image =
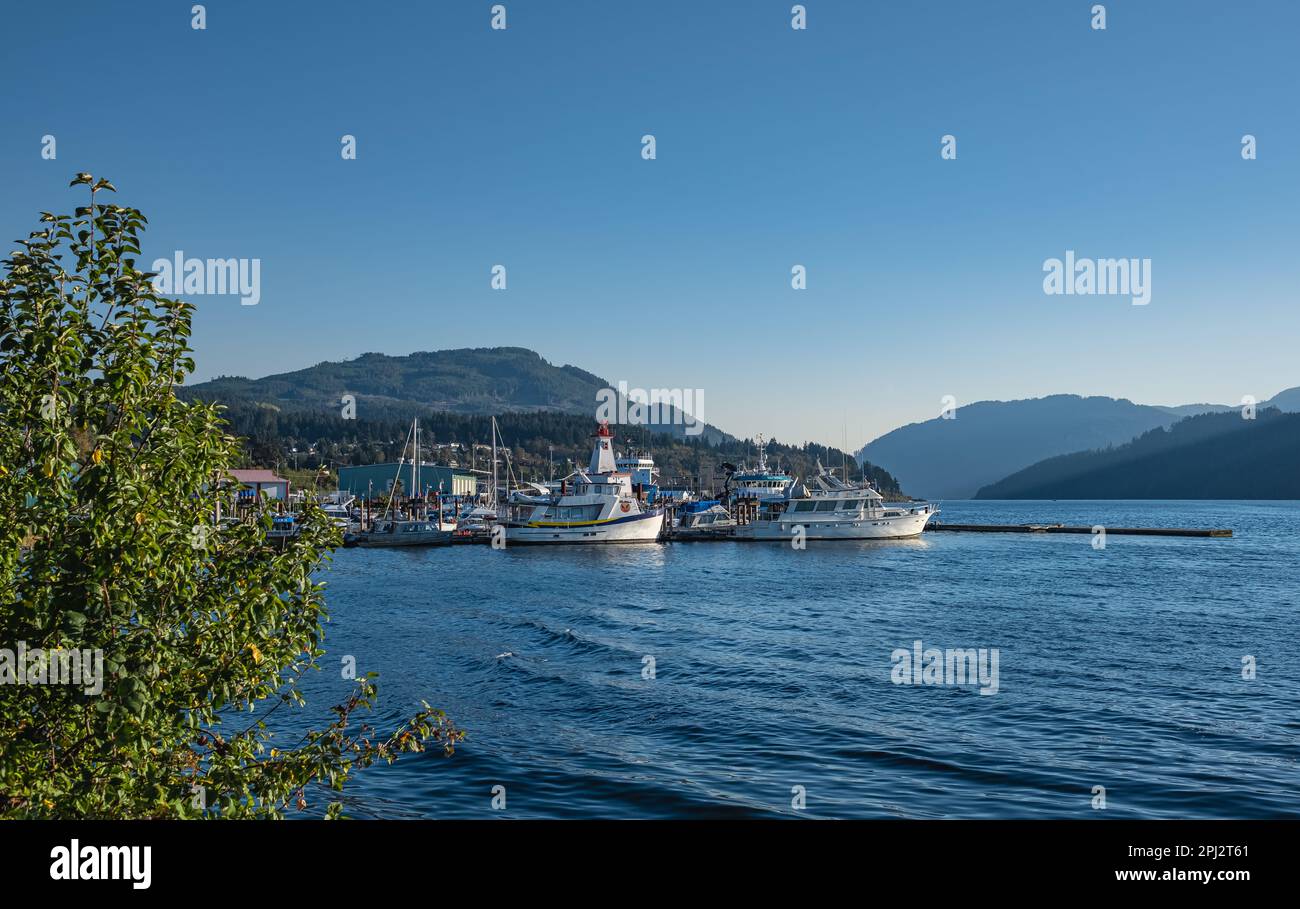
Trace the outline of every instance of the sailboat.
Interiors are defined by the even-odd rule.
[[[393,503],[397,488],[395,481],[383,516],[374,521],[372,527],[344,535],[345,547],[385,547],[451,545],[453,532],[444,528],[441,516],[429,517],[427,500],[420,506],[417,498],[420,494],[420,438],[419,421],[416,417],[408,437],[413,443],[413,457],[411,463],[411,497],[408,502],[409,512],[405,514],[393,510]],[[405,444],[398,466],[398,478],[404,465]]]

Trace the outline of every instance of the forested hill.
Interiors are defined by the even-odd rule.
[[[367,353],[351,361],[323,362],[308,368],[261,378],[222,377],[180,389],[180,396],[232,404],[236,402],[270,405],[285,414],[339,412],[344,395],[352,396],[358,418],[386,419],[398,413],[410,413],[414,408],[450,413],[487,415],[504,413],[547,412],[595,415],[600,390],[612,387],[610,382],[572,365],[554,366],[534,351],[514,346],[419,352],[401,356]],[[652,425],[656,430],[685,438],[684,417],[665,407],[670,412]],[[720,430],[706,424],[703,434],[716,442],[724,436]]]
[[[423,457],[435,462],[490,470],[491,417],[396,407],[384,417],[371,416],[345,420],[335,411],[281,411],[275,407],[236,399],[226,404],[225,416],[234,434],[244,437],[247,465],[337,468],[342,465],[395,461],[402,452],[413,416],[420,417]],[[594,422],[591,416],[538,411],[498,415],[499,432],[520,480],[565,476],[573,466],[586,466],[590,460]],[[621,453],[635,447],[652,452],[665,485],[681,481],[721,486],[724,463],[753,462],[755,451],[752,442],[728,437],[713,443],[705,436],[678,438],[650,432],[646,427],[614,425],[616,447]],[[814,473],[817,461],[837,471],[847,462],[851,478],[861,478],[862,470],[842,451],[815,444],[789,445],[771,440],[766,447],[769,463],[806,479]],[[868,463],[865,473],[888,498],[904,496],[892,474]]]
[[[976,498],[988,499],[1300,499],[1300,415],[1270,408],[1258,412],[1255,420],[1247,420],[1237,411],[1190,417],[1167,428],[1154,429],[1123,445],[1048,458],[979,490]]]

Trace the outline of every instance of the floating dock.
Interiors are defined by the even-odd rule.
[[[981,524],[950,524],[935,521],[928,524],[925,531],[936,531],[1000,533],[1047,533],[1070,534],[1093,534],[1093,528],[1085,526],[1069,526],[1058,524],[987,525]],[[1170,528],[1130,528],[1103,526],[1106,535],[1170,536],[1175,537],[1233,537],[1232,529]]]

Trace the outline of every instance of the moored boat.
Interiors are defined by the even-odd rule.
[[[506,544],[609,543],[644,543],[657,541],[663,529],[664,513],[662,508],[648,505],[634,493],[632,473],[618,470],[612,445],[612,434],[607,423],[602,421],[594,436],[595,442],[589,470],[578,472],[564,481],[558,494],[538,495],[514,492],[501,509],[499,520],[504,527]]]
[[[728,539],[739,525],[733,516],[716,499],[685,504],[672,534],[674,539],[693,540]]]
[[[410,519],[400,518],[391,520],[381,519],[369,530],[347,533],[344,538],[344,546],[349,547],[390,547],[450,545],[454,531],[442,529],[438,521],[430,519]]]
[[[938,510],[935,504],[917,502],[889,503],[869,484],[848,484],[826,471],[818,464],[819,474],[814,479],[815,489],[793,483],[781,498],[761,500],[755,520],[736,529],[735,538],[740,540],[787,541],[800,537],[806,540],[841,540],[898,539],[918,536]]]
[[[793,477],[776,469],[769,468],[765,452],[766,444],[761,435],[756,438],[757,448],[757,466],[753,468],[741,467],[728,478],[732,487],[731,494],[735,499],[751,499],[760,500],[782,496],[794,481]]]

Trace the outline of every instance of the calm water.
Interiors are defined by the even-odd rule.
[[[345,653],[381,675],[380,717],[394,722],[426,700],[447,710],[470,736],[451,759],[431,752],[365,771],[349,785],[351,814],[393,817],[1231,817],[1300,816],[1300,621],[1300,503],[953,503],[944,506],[944,521],[1228,527],[1233,540],[1113,537],[1098,551],[1087,536],[940,534],[894,543],[810,543],[804,552],[777,544],[675,544],[670,546],[338,551],[327,577],[332,616],[323,664],[335,668]],[[975,686],[898,685],[891,682],[891,653],[920,639],[926,647],[999,648],[999,691],[982,697]],[[306,688],[313,709],[338,701],[346,685],[333,670],[313,677]],[[495,785],[506,786],[506,811],[490,807]],[[1242,656],[1256,657],[1258,678],[1242,678]],[[1093,786],[1105,786],[1107,810],[1092,809]],[[790,807],[796,785],[806,790],[806,810]],[[642,678],[646,656],[654,658],[655,679]]]

